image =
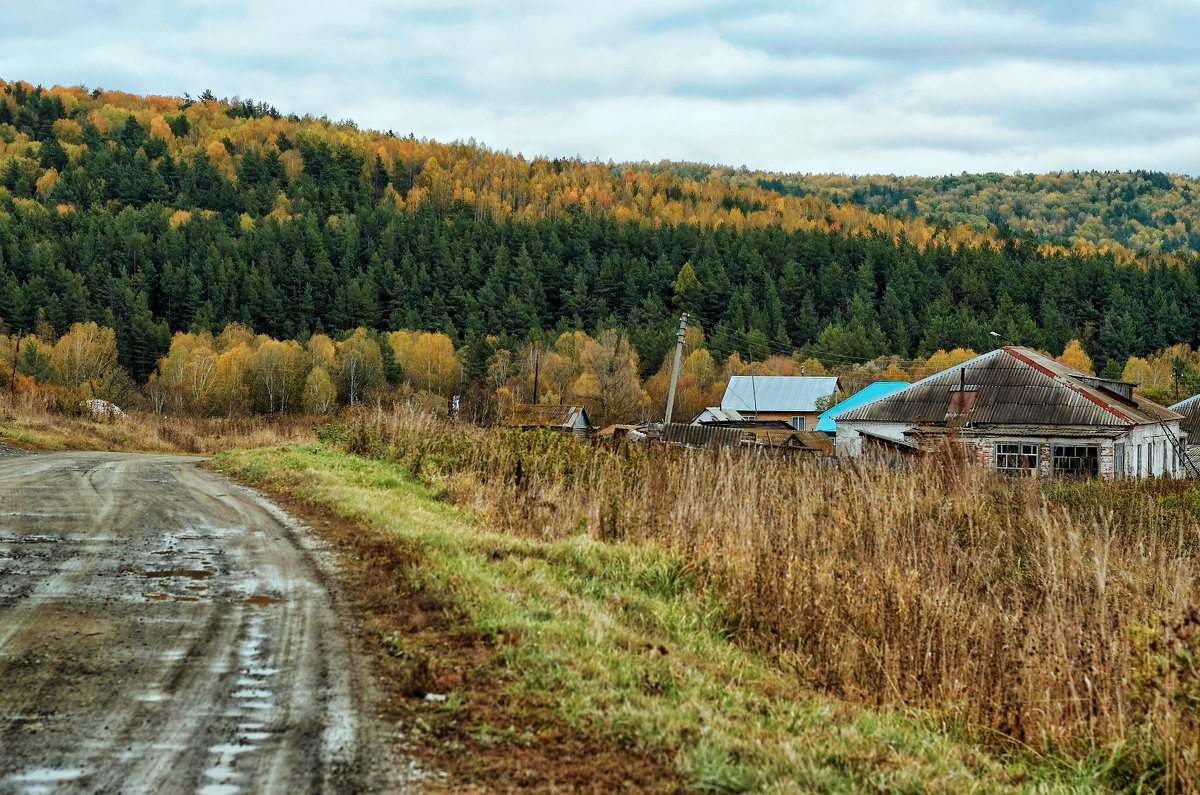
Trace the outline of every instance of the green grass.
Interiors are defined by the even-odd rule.
[[[707,588],[706,561],[689,561],[650,544],[599,543],[582,534],[551,542],[494,533],[391,463],[343,454],[321,444],[222,453],[214,465],[243,480],[286,491],[360,523],[364,531],[404,539],[420,548],[428,563],[425,585],[450,592],[470,624],[461,629],[518,640],[497,645],[500,674],[511,698],[542,702],[549,698],[565,723],[630,749],[668,753],[691,788],[705,792],[856,792],[1091,791],[1104,775],[1105,759],[1068,762],[983,744],[961,728],[926,713],[866,709],[802,689],[801,678],[780,665],[777,658],[733,645],[720,596]],[[478,745],[535,742],[529,727],[479,725],[473,736]],[[387,637],[380,653],[403,654],[404,637]],[[445,709],[460,708],[459,694],[449,693]]]

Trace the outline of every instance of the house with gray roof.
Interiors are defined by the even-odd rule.
[[[927,450],[950,441],[963,445],[969,459],[994,472],[1040,476],[1098,476],[1104,479],[1183,476],[1185,464],[1180,444],[1182,415],[1133,392],[1133,385],[1089,375],[1033,349],[1006,345],[866,404],[838,413],[838,455],[856,456],[882,450]]]
[[[745,421],[783,420],[797,430],[814,430],[818,415],[835,399],[839,384],[837,377],[789,376],[732,376],[729,380],[719,408],[724,411],[733,410]]]

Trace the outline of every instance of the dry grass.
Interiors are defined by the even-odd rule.
[[[1200,595],[1197,591],[1200,495],[1194,483],[1041,482],[1002,478],[963,467],[950,457],[929,457],[911,471],[851,466],[835,467],[749,455],[688,453],[657,446],[605,447],[554,436],[454,428],[403,407],[388,412],[378,408],[321,434],[353,451],[395,460],[491,525],[521,535],[551,540],[585,532],[599,540],[662,544],[691,560],[694,573],[724,594],[725,621],[735,641],[772,654],[808,684],[856,703],[931,709],[985,743],[1006,743],[1070,758],[1104,759],[1103,779],[1112,785],[1195,791],[1200,771]]]
[[[0,441],[18,446],[42,449],[105,449],[118,451],[161,452],[209,455],[229,449],[257,447],[284,443],[312,441],[315,437],[313,418],[302,415],[219,417],[212,418],[170,415],[133,411],[124,419],[96,419],[80,414],[64,414],[36,393],[19,392],[14,396],[7,394],[0,395]]]

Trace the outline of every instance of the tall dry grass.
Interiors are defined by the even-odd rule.
[[[64,403],[59,396],[47,392],[19,391],[14,395],[0,393],[0,441],[27,443],[42,447],[77,449],[93,448],[126,451],[165,452],[210,455],[229,449],[255,447],[315,440],[314,418],[304,415],[241,416],[224,417],[176,416],[131,410],[125,418],[93,418],[79,408],[79,401]]]
[[[832,466],[730,451],[715,454],[675,450],[661,445],[604,446],[551,435],[454,428],[403,406],[387,412],[378,407],[333,433],[355,451],[394,459],[497,527],[546,539],[584,531],[604,540],[661,544],[682,552],[726,599],[730,636],[774,654],[813,685],[861,703],[930,709],[980,737],[1073,754],[1111,750],[1111,782],[1131,785],[1140,780],[1191,792],[1200,776],[1200,589],[1200,490],[1195,482],[1108,483],[1004,478],[967,467],[950,455],[926,457],[908,471],[857,465]]]

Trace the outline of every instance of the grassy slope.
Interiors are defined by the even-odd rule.
[[[394,695],[391,711],[420,749],[463,785],[529,789],[625,786],[656,790],[759,791],[1006,791],[1090,789],[1101,772],[1028,756],[999,755],[943,726],[930,714],[867,711],[799,689],[798,678],[726,641],[715,597],[699,589],[686,562],[653,547],[598,543],[578,537],[556,542],[529,541],[489,531],[387,462],[348,456],[314,444],[224,453],[215,462],[223,471],[310,508],[310,518],[331,511],[348,526],[336,540],[358,561],[360,590],[359,617],[375,644]],[[445,702],[427,703],[418,697],[432,691],[448,696]]]

